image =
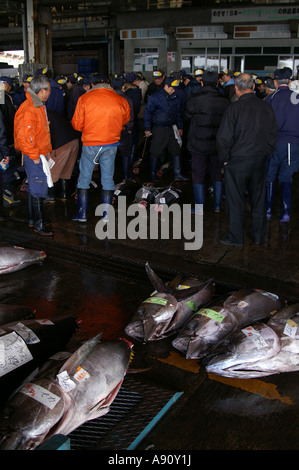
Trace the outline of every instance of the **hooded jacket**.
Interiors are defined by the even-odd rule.
[[[24,154],[34,160],[39,158],[41,154],[46,156],[52,150],[49,125],[44,104],[34,92],[29,88],[26,94],[26,99],[17,110],[14,121],[14,138],[15,148],[19,150]]]
[[[71,123],[75,129],[82,132],[82,141],[84,146],[110,145],[119,142],[121,133],[125,125],[130,119],[130,107],[126,99],[119,95],[106,83],[101,83],[96,85],[79,98],[76,107]]]

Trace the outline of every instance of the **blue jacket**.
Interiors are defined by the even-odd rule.
[[[19,107],[26,98],[26,92],[23,85],[21,85],[13,95],[13,101],[15,105],[15,106]]]
[[[292,143],[299,143],[299,128],[298,124],[299,120],[299,95],[289,89],[288,85],[282,85],[277,88],[275,92],[267,97],[265,101],[269,103],[273,109],[275,114],[278,128],[278,135],[277,142]]]
[[[6,134],[6,130],[3,115],[1,111],[0,112],[0,160],[9,155],[10,154],[9,149],[7,143]]]
[[[46,102],[46,108],[50,110],[58,112],[60,114],[64,114],[64,93],[63,91],[56,82],[56,81],[51,78],[50,79],[51,89],[51,93],[47,101]]]
[[[145,131],[150,131],[154,125],[155,126],[165,128],[169,128],[176,123],[178,129],[182,129],[183,125],[180,101],[178,97],[175,92],[169,95],[165,92],[164,88],[159,90],[150,96],[144,111],[144,127]]]

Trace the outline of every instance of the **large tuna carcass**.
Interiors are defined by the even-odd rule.
[[[159,340],[176,333],[188,320],[199,307],[208,303],[211,299],[214,292],[214,284],[211,280],[205,281],[201,281],[196,278],[189,278],[182,281],[181,287],[174,287],[176,277],[170,285],[166,285],[155,273],[151,268],[147,262],[145,266],[149,278],[156,291],[151,296],[144,300],[134,314],[125,329],[125,332],[128,336],[144,343]]]
[[[248,379],[249,378],[258,378],[266,376],[288,372],[299,371],[299,303],[284,307],[269,320],[268,324],[258,322],[236,333],[224,352],[212,358],[208,363],[206,368],[208,372],[227,377]]]
[[[264,319],[268,319],[284,305],[283,299],[276,295],[265,291],[253,289],[248,289],[244,288],[237,291],[232,294],[225,300],[218,305],[214,305],[201,309],[193,315],[191,319],[179,333],[172,343],[173,347],[184,353],[187,359],[200,359],[210,354],[234,333],[239,330],[253,323]]]
[[[85,422],[106,415],[122,384],[130,361],[132,344],[125,340],[99,341],[99,334],[82,345],[64,362],[55,365],[38,376],[34,378],[10,398],[0,411],[0,450],[27,450],[34,449],[56,434],[67,435]]]
[[[35,264],[41,264],[46,257],[46,253],[43,251],[21,248],[23,247],[11,246],[7,246],[5,247],[0,247],[0,274],[4,274],[14,272],[25,268],[30,265]]]

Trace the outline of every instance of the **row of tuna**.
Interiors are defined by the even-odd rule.
[[[202,359],[208,372],[229,377],[245,378],[260,377],[279,373],[299,370],[299,304],[287,305],[281,297],[263,290],[242,288],[225,298],[214,298],[215,290],[213,280],[203,282],[195,278],[182,279],[176,278],[167,285],[157,276],[147,262],[146,269],[149,278],[155,290],[149,298],[142,302],[124,330],[128,336],[144,343],[155,341],[174,335],[172,346],[185,355],[186,359]]]
[[[84,343],[72,353],[62,352],[71,337],[78,327],[78,323],[71,317],[36,320],[34,312],[25,307],[1,305],[0,310],[0,398],[3,405],[0,411],[0,449],[10,450],[15,449],[24,450],[35,449],[56,434],[68,434],[85,422],[106,414],[122,384],[130,363],[132,343],[126,339],[102,342],[100,333]],[[126,327],[125,332],[128,337],[144,343],[173,336],[172,346],[185,355],[187,359],[203,359],[208,372],[239,378],[259,377],[283,372],[299,370],[299,337],[298,332],[299,304],[287,306],[281,297],[263,290],[241,289],[224,298],[216,297],[214,280],[202,281],[197,278],[178,276],[168,283],[164,283],[146,262],[145,269],[155,290],[139,307]],[[28,252],[27,261],[32,254]],[[11,259],[7,259],[12,267]]]
[[[68,435],[86,421],[105,415],[108,411],[124,380],[131,357],[132,343],[126,339],[111,341],[101,341],[101,334],[98,334],[84,343],[73,352],[65,352],[64,349],[79,326],[78,322],[71,316],[46,319],[35,319],[36,312],[25,306],[1,304],[0,312],[0,450],[34,450],[56,434]],[[0,251],[0,273],[10,273],[35,263],[41,263],[46,256],[44,252],[16,247],[2,247]]]
[[[159,188],[151,184],[144,184],[141,186],[134,178],[129,180],[126,180],[115,187],[113,202],[115,204],[120,196],[124,196],[129,199],[133,199],[133,201],[139,205],[139,207],[147,208],[151,205],[154,205],[156,211],[162,212],[164,208],[170,206],[178,201],[181,195],[181,190],[171,185]]]

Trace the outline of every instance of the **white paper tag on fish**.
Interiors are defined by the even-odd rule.
[[[277,295],[270,292],[264,291],[259,289],[255,289],[255,291],[273,300],[276,300],[280,298]]]
[[[294,338],[296,335],[298,325],[292,320],[290,319],[286,322],[285,327],[283,333],[288,336],[292,338]]]
[[[12,332],[5,335],[0,338],[0,377],[6,374],[28,362],[32,360],[33,358],[30,352],[23,339],[16,333]]]
[[[242,300],[243,301],[239,301],[238,305],[236,306],[241,309],[247,307],[248,305],[248,303],[246,301]]]
[[[77,386],[69,376],[67,372],[68,371],[64,371],[57,375],[58,382],[61,387],[64,391],[68,392],[72,390]]]
[[[35,344],[41,341],[39,339],[34,332],[23,324],[22,323],[18,323],[17,325],[12,328],[15,331],[23,338],[27,345],[28,344]]]
[[[264,339],[259,332],[255,330],[252,326],[250,326],[248,327],[242,330],[242,331],[246,336],[250,338],[250,339],[255,345],[258,349],[259,349],[266,346],[266,343]]]
[[[30,383],[29,383],[20,390],[21,394],[22,393],[33,398],[34,399],[39,402],[51,409],[53,409],[60,399],[61,398],[46,389],[36,384]]]
[[[38,323],[44,325],[54,325],[54,324],[51,320],[47,319],[43,319],[39,320],[34,320]]]
[[[76,371],[74,375],[74,377],[77,381],[81,382],[90,378],[90,376],[88,372],[81,367],[79,366]]]

